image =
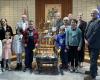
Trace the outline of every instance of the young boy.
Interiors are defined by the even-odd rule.
[[[57,36],[56,41],[56,45],[57,47],[60,51],[60,56],[62,65],[61,68],[63,69],[67,69],[68,67],[68,56],[66,52],[65,40],[66,38],[65,39],[66,36],[65,31],[65,27],[60,27],[60,30],[58,35]]]
[[[29,21],[29,25],[28,30],[27,28],[23,34],[23,36],[25,47],[25,66],[24,71],[26,71],[26,68],[30,68],[29,69],[32,74],[32,69],[33,55],[33,50],[36,46],[37,48],[38,42],[38,33],[34,26],[33,21],[31,20]]]

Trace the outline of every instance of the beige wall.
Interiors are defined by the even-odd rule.
[[[15,32],[15,27],[17,22],[20,18],[22,13],[23,13],[23,10],[27,7],[26,4],[28,5],[29,17],[29,18],[34,20],[35,22],[35,0],[0,0],[0,18],[4,17],[5,18],[9,21],[8,22],[12,27]],[[78,13],[82,12],[84,15],[84,19],[88,21],[89,19],[90,21],[90,12],[92,8],[96,8],[99,3],[100,5],[100,0],[73,0],[73,14],[76,19]]]
[[[21,15],[22,14],[23,14],[24,9],[27,8],[27,4],[28,6],[28,8],[29,18],[34,20],[35,22],[35,0],[0,0],[0,18],[4,18],[3,17],[7,19],[8,20],[8,24],[11,25],[15,33],[15,27],[18,20],[20,19]]]
[[[84,17],[83,18],[88,21],[89,20],[91,19],[90,15],[91,9],[98,7],[96,6],[100,4],[100,0],[73,0],[73,14],[76,19],[78,13],[82,12],[84,15]]]

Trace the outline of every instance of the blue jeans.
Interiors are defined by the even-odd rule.
[[[61,48],[60,55],[61,60],[62,64],[67,66],[68,64],[68,55],[66,51],[65,53],[65,48]]]
[[[98,70],[97,66],[97,62],[99,55],[99,49],[95,49],[91,48],[89,49],[90,55],[90,76],[91,74],[92,78],[95,78],[97,74],[97,68]]]

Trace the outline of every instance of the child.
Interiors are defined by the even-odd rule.
[[[22,33],[21,35],[22,30],[18,28],[16,31],[18,33],[14,36],[13,41],[13,50],[15,54],[16,52],[17,60],[17,65],[15,69],[16,70],[21,70],[22,68],[22,53],[24,50],[22,49],[24,49],[22,40],[23,36]]]
[[[29,25],[28,29],[25,30],[25,32],[23,32],[23,37],[25,48],[25,64],[24,73],[27,69],[27,67],[30,71],[30,73],[32,73],[32,69],[33,55],[33,49],[35,49],[37,47],[38,43],[38,33],[34,26],[34,23],[31,19],[29,22]]]
[[[2,41],[0,39],[0,64],[1,66],[2,58]]]
[[[12,41],[11,37],[10,32],[6,32],[5,35],[5,39],[3,39],[2,43],[3,41],[3,57],[2,55],[4,62],[4,67],[6,70],[10,70],[10,64],[11,52],[11,47]]]
[[[78,70],[78,51],[80,51],[82,42],[82,34],[81,30],[77,27],[77,20],[76,19],[72,19],[71,21],[71,25],[68,29],[67,27],[66,34],[66,39],[67,37],[66,45],[67,49],[69,49],[70,56],[71,60],[71,66],[70,71],[73,72],[75,71],[76,73]]]
[[[60,27],[60,31],[58,32],[61,32],[57,35],[56,40],[56,45],[58,48],[58,52],[60,48],[60,56],[62,65],[61,68],[64,69],[68,69],[68,57],[67,59],[68,56],[66,51],[65,40],[66,39],[65,36],[66,38],[65,29],[64,27]]]

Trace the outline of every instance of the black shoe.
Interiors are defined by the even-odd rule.
[[[1,68],[1,71],[4,72],[4,68]]]
[[[23,72],[26,72],[27,68],[25,67],[23,70]]]
[[[22,63],[20,63],[19,66],[19,70],[22,70]]]
[[[90,71],[85,71],[85,74],[89,75],[90,73]]]
[[[32,71],[34,70],[30,69],[30,73],[34,72]]]

